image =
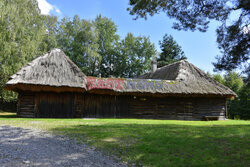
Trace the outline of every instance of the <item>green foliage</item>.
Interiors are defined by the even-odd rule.
[[[118,43],[119,38],[120,38],[118,34],[117,36],[117,27],[113,21],[112,20],[105,17],[103,17],[100,15],[99,14],[93,22],[94,25],[98,33],[98,42],[97,42],[99,46],[98,48],[98,52],[102,58],[101,60],[100,67],[100,73],[102,77],[108,77],[111,75],[116,76],[115,70],[114,69],[114,65],[115,61],[117,58],[116,48]]]
[[[232,101],[230,100],[227,101],[228,107],[228,112],[229,118],[234,119],[250,119],[250,85],[248,84],[244,84],[244,83],[241,76],[238,73],[234,72],[228,72],[226,75],[222,76],[219,74],[217,74],[213,75],[213,79],[228,87],[235,92],[238,96],[233,100]]]
[[[17,95],[12,92],[3,90],[3,85],[6,83],[10,76],[17,72],[18,68],[19,69],[35,57],[39,56],[50,49],[50,47],[54,47],[56,44],[55,39],[49,35],[50,32],[49,25],[55,22],[55,18],[53,18],[54,21],[48,16],[41,15],[36,0],[0,0],[0,65],[0,100],[10,101],[15,99]]]
[[[143,73],[150,69],[150,62],[152,58],[156,53],[154,45],[150,42],[149,38],[145,37],[136,37],[129,33],[124,39],[120,40],[120,36],[117,33],[117,27],[113,21],[107,18],[98,15],[95,20],[91,22],[81,19],[77,15],[72,20],[68,18],[64,18],[59,24],[59,28],[57,34],[58,43],[59,47],[63,49],[68,56],[79,66],[86,75],[95,76],[99,76],[100,73],[102,77],[116,76],[114,77],[134,77]]]
[[[219,74],[214,74],[213,77],[213,79],[224,85],[225,85],[225,81],[224,77]]]
[[[228,101],[228,105],[229,115],[230,118],[249,119],[250,119],[250,85],[248,84],[249,85],[245,85],[239,90],[238,94],[238,98],[232,101]]]
[[[57,42],[56,38],[57,26],[58,23],[57,18],[56,16],[52,16],[42,15],[43,21],[43,23],[46,29],[45,34],[43,34],[43,39],[39,46],[39,50],[46,52],[52,49],[57,47]]]
[[[170,18],[174,18],[177,22],[174,23],[173,28],[180,30],[182,29],[187,30],[189,29],[193,31],[198,29],[200,31],[204,32],[208,29],[209,19],[215,19],[220,21],[224,19],[228,14],[227,9],[228,11],[228,7],[226,4],[227,0],[212,0],[208,1],[202,0],[189,0],[191,1],[183,0],[176,1],[168,0],[170,1],[152,0],[151,1],[145,0],[130,0],[130,6],[129,10],[131,15],[136,15],[136,19],[140,17],[147,19],[148,15],[152,16],[162,11]]]
[[[181,45],[180,47],[176,41],[175,41],[171,35],[165,34],[162,41],[159,41],[160,46],[161,50],[160,56],[157,60],[158,67],[160,67],[176,62],[180,60],[186,59],[186,58],[183,51],[182,52]]]
[[[140,75],[145,72],[149,70],[150,70],[150,66],[152,58],[156,53],[156,51],[154,45],[150,41],[148,37],[141,37],[143,36],[135,37],[132,33],[128,33],[126,37],[120,43],[117,49],[117,53],[119,54],[115,63],[115,71],[117,72],[116,76],[123,77],[134,77]]]
[[[172,0],[165,1],[161,0],[130,0],[129,2],[130,6],[129,10],[131,15],[136,15],[136,19],[141,17],[146,19],[148,15],[152,16],[158,13],[163,12],[170,18],[172,18],[178,21],[173,24],[173,28],[180,30],[189,30],[193,31],[198,30],[202,32],[206,31],[211,20],[215,20],[221,22],[221,26],[218,27],[217,32],[217,40],[218,46],[221,50],[222,55],[217,57],[217,61],[214,65],[216,69],[220,71],[223,70],[230,71],[245,65],[245,72],[249,75],[250,68],[249,63],[249,53],[250,49],[249,44],[250,39],[249,30],[249,12],[250,0],[181,0],[176,1]],[[230,17],[232,15],[235,17]]]
[[[95,76],[97,75],[99,69],[97,68],[100,64],[101,60],[101,56],[98,52],[98,38],[97,31],[93,28],[93,24],[90,22],[86,20],[82,19],[79,18],[76,14],[72,20],[68,18],[63,18],[59,24],[59,26],[57,34],[58,45],[65,53],[65,54],[69,56],[72,60],[86,75]]]
[[[222,55],[216,57],[217,61],[216,63],[213,63],[217,71],[218,70],[223,70],[230,71],[237,68],[238,67],[242,67],[242,68],[246,74],[250,77],[250,68],[249,64],[250,56],[250,43],[249,45],[250,37],[249,33],[250,23],[249,17],[250,11],[250,1],[248,0],[235,0],[237,1],[233,1],[234,7],[233,5],[232,9],[228,10],[228,13],[235,11],[239,12],[240,14],[238,18],[230,24],[227,20],[223,20],[221,25],[217,30],[217,42],[219,47],[222,51]]]
[[[244,83],[241,76],[238,73],[234,72],[229,72],[224,76],[225,80],[225,86],[229,87],[231,89],[235,92],[238,93],[241,89],[244,84]]]

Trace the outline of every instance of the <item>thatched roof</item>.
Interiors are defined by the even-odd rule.
[[[167,96],[171,95],[176,96],[210,96],[233,97],[237,95],[233,91],[214,80],[201,70],[185,60],[180,61],[163,67],[158,69],[154,72],[147,73],[135,79],[123,78],[106,78],[86,77],[76,65],[59,49],[55,49],[42,56],[37,58],[21,69],[21,70],[11,77],[11,80],[6,83],[5,88],[11,90],[18,91],[22,90],[31,91],[47,91],[62,92],[66,91],[71,92],[77,91],[82,93],[86,90],[91,93],[116,94],[128,94],[147,95],[145,94],[154,95]]]
[[[11,90],[17,91],[19,90],[23,90],[42,91],[40,90],[49,91],[54,91],[58,92],[69,91],[82,91],[86,90],[86,81],[85,76],[82,72],[64,53],[64,52],[59,49],[54,49],[44,55],[37,58],[32,61],[11,77],[11,79],[6,83],[5,88]]]
[[[140,79],[152,79],[169,80],[176,81],[176,84],[174,84],[166,86],[163,92],[165,93],[182,94],[186,94],[215,95],[231,97],[236,96],[236,95],[232,90],[216,81],[210,77],[204,72],[192,64],[185,60],[181,60],[181,61],[162,67],[158,69],[154,72],[150,72],[145,74],[138,77]]]
[[[198,97],[202,96],[219,97],[226,97],[230,98],[237,95],[228,88],[220,87],[216,87],[212,84],[204,85],[204,82],[200,81],[195,84],[190,84],[182,81],[168,80],[146,79],[140,79],[118,78],[120,79],[112,78],[105,78],[87,77],[87,91],[90,93],[105,94],[124,95],[128,94],[129,95],[133,95],[137,96],[141,95],[158,96],[194,96]]]
[[[185,60],[183,60],[163,67],[158,69],[154,72],[147,73],[135,79],[121,78],[117,79],[113,78],[103,78],[87,77],[87,88],[88,92],[92,93],[113,94],[126,94],[139,95],[172,96],[196,96],[224,97],[231,98],[237,95],[233,91],[221,84],[214,80],[201,70]]]

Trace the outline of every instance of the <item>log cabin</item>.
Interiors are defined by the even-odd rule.
[[[227,99],[233,99],[236,95],[233,91],[214,80],[201,70],[185,60],[180,61],[157,69],[156,62],[152,63],[152,71],[136,78],[109,78],[87,77],[81,71],[60,49],[53,49],[48,53],[34,60],[14,75],[11,78],[5,85],[5,89],[18,92],[18,97],[17,114],[21,117],[39,117],[72,118],[80,117],[89,118],[137,118],[160,119],[189,120],[202,120],[209,119],[224,120],[227,116]]]
[[[86,76],[82,72],[61,50],[57,49],[53,49],[48,53],[35,59],[29,63],[19,71],[11,77],[11,79],[5,84],[5,89],[14,91],[18,93],[17,115],[21,117],[51,117],[68,118],[81,117],[81,114],[77,108],[78,104],[78,99],[86,90]]]

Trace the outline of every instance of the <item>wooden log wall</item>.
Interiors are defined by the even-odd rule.
[[[50,118],[74,118],[81,117],[83,116],[82,107],[84,101],[83,97],[84,97],[82,94],[78,93],[60,93],[42,92],[38,92],[34,93],[30,92],[19,92],[17,113],[19,117],[29,117]]]
[[[188,120],[203,120],[205,116],[216,116],[220,119],[225,119],[226,107],[225,103],[227,99],[221,98],[187,98],[176,97],[158,98],[146,97],[144,98],[138,98],[130,100],[129,108],[130,108],[133,117],[149,118],[162,119]]]
[[[161,119],[188,120],[203,120],[205,116],[217,117],[220,119],[226,119],[226,98],[190,97],[140,97],[124,95],[123,96],[107,95],[100,95],[87,93],[83,94],[77,93],[50,93],[46,92],[34,93],[23,92],[19,93],[18,108],[18,115],[21,117],[36,117],[59,118],[74,118],[78,117],[93,118],[138,118]]]
[[[226,99],[224,98],[197,98],[193,100],[194,111],[194,115],[195,117],[201,119],[199,118],[203,118],[206,116],[214,116],[218,117],[219,120],[224,120],[226,117],[227,108],[226,103]]]
[[[17,115],[20,117],[35,117],[34,112],[34,96],[35,98],[34,94],[25,92],[23,93],[19,93],[18,98],[17,111]]]
[[[146,97],[124,96],[113,96],[105,95],[85,94],[84,101],[84,107],[82,110],[84,117],[101,118],[138,118],[161,119],[188,120],[204,120],[205,116],[209,116],[218,117],[218,119],[225,119],[226,115],[226,98],[210,98],[206,97],[202,98],[189,97],[185,98],[177,97],[166,97],[162,98],[158,97]]]
[[[75,99],[74,103],[75,107],[75,117],[78,118],[82,118],[83,116],[83,110],[84,98],[83,94],[78,93],[76,94],[75,95]]]

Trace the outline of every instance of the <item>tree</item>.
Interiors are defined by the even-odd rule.
[[[244,83],[242,78],[238,73],[234,72],[228,72],[226,75],[222,76],[219,74],[217,74],[213,75],[213,79],[228,87],[235,92],[238,96],[233,101],[229,100],[227,102],[228,106],[228,110],[229,118],[233,118],[232,119],[236,118],[245,119],[249,119],[250,117],[250,105],[249,101],[250,95],[250,85],[246,83],[247,84]]]
[[[95,28],[98,33],[98,52],[102,59],[100,64],[99,71],[102,77],[107,77],[111,76],[118,77],[133,77],[141,74],[149,69],[152,57],[155,55],[155,50],[154,46],[147,37],[135,37],[132,33],[128,33],[125,39],[120,40],[120,36],[117,33],[117,27],[112,20],[101,16],[99,14],[93,22]]]
[[[116,59],[116,54],[115,49],[119,39],[120,38],[118,34],[116,34],[117,32],[117,27],[114,22],[106,17],[102,17],[101,15],[98,15],[93,22],[94,25],[98,34],[98,40],[97,42],[99,46],[98,48],[98,52],[101,57],[102,57],[100,65],[100,73],[102,77],[107,77],[111,75],[115,75],[115,73],[113,68],[114,62],[115,57]]]
[[[239,118],[246,119],[250,119],[250,101],[249,103],[250,95],[250,84],[248,83],[244,85],[241,89],[238,94],[239,98],[237,99],[236,99],[235,103],[238,103],[238,108],[234,109],[235,112],[233,113],[232,117],[233,119],[236,115],[241,117]],[[235,106],[233,103],[232,106]],[[231,102],[234,103],[234,102],[235,101]]]
[[[159,43],[161,50],[160,56],[157,60],[158,67],[161,67],[175,62],[181,60],[186,59],[184,53],[181,48],[173,38],[171,35],[169,35],[165,34],[162,41],[159,41]]]
[[[46,52],[49,47],[43,44],[46,40],[47,36],[47,27],[45,24],[46,21],[45,18],[49,19],[49,16],[45,16],[41,15],[36,0],[0,0],[0,64],[0,100],[12,100],[16,97],[14,93],[9,91],[4,91],[2,86],[6,83],[10,76],[17,72],[24,65],[35,57],[39,56],[45,52]]]
[[[237,73],[232,71],[230,72],[229,72],[224,76],[225,82],[224,81],[225,85],[225,86],[229,87],[232,90],[237,93],[240,91],[244,84],[242,77]]]
[[[215,74],[211,77],[213,77],[213,79],[222,84],[225,85],[225,81],[224,77],[219,74]]]
[[[86,75],[94,76],[98,76],[99,71],[98,67],[100,66],[101,61],[101,57],[99,53],[98,52],[98,32],[93,28],[93,24],[90,22],[83,19],[80,19],[76,14],[72,20],[68,18],[63,18],[59,24],[59,28],[57,34],[57,39],[58,45],[72,60]]]
[[[56,36],[58,21],[56,16],[54,16],[42,15],[43,20],[43,24],[44,24],[46,31],[44,35],[43,33],[43,39],[40,45],[39,46],[39,50],[45,52],[57,47],[57,43]]]
[[[156,51],[154,45],[150,41],[148,37],[140,37],[142,36],[136,37],[130,33],[128,33],[126,37],[120,43],[118,48],[117,46],[117,53],[119,54],[114,64],[114,68],[116,72],[115,76],[122,77],[135,77],[150,70],[152,57],[156,55]]]
[[[242,88],[244,86],[244,82],[242,78],[239,73],[232,71],[228,72],[227,73],[227,74],[223,76],[222,76],[219,74],[215,74],[213,75],[213,79],[228,87],[232,90],[237,94]]]
[[[223,70],[230,71],[239,67],[243,67],[245,72],[249,75],[249,59],[249,45],[250,37],[249,32],[250,27],[249,18],[250,0],[179,0],[178,1],[172,0],[165,1],[159,0],[130,0],[130,6],[129,10],[131,15],[136,15],[135,19],[141,17],[146,19],[148,15],[152,16],[160,12],[164,12],[170,18],[174,18],[177,22],[173,23],[173,28],[180,30],[189,30],[193,31],[198,30],[204,32],[208,29],[208,25],[211,19],[212,20],[220,21],[222,24],[217,30],[217,41],[218,45],[221,50],[222,55],[217,56],[217,62],[213,63],[216,69],[220,71]],[[231,21],[230,15],[235,13],[239,13],[239,17],[235,21]]]
[[[114,77],[130,77],[142,74],[142,73],[147,71],[150,67],[150,63],[152,58],[155,54],[154,45],[150,42],[149,38],[143,37],[136,37],[130,33],[122,40],[120,40],[120,36],[116,34],[117,30],[117,25],[109,19],[100,15],[98,15],[94,21],[90,22],[80,18],[76,15],[72,20],[69,18],[63,18],[59,24],[59,27],[57,33],[57,42],[60,48],[62,48],[65,52],[80,68],[86,75],[93,76],[99,76],[100,73],[102,77],[116,76]]]

